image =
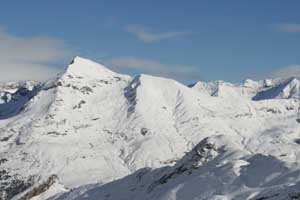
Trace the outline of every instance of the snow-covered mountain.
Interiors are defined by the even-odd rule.
[[[41,83],[36,82],[32,81],[27,81],[23,82],[18,82],[0,83],[0,119],[6,119],[12,117],[20,112],[26,103],[34,96],[38,93],[41,87]]]
[[[271,79],[260,81],[246,80],[240,84],[233,84],[220,81],[198,82],[190,86],[186,86],[174,80],[142,74],[135,77],[115,73],[102,65],[77,56],[62,74],[56,78],[45,83],[27,82],[0,84],[0,199],[63,200],[75,199],[136,200],[146,199],[151,200],[227,200],[232,199],[237,200],[254,199],[259,200],[300,199],[300,125],[295,121],[298,107],[299,80],[295,78],[285,79]]]

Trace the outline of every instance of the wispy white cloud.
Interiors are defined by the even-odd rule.
[[[300,32],[300,24],[294,23],[281,23],[283,24],[278,24],[276,25],[276,29],[281,32],[289,32],[291,33]]]
[[[251,78],[255,80],[262,80],[268,78],[288,78],[295,77],[300,78],[300,64],[292,64],[290,65],[289,65],[281,67],[271,70],[266,70],[263,68],[262,67],[260,71],[256,71],[248,72],[246,77],[243,78]]]
[[[295,65],[291,65],[286,67],[281,68],[270,73],[269,77],[272,78],[279,78],[277,77],[283,78],[296,77],[300,77],[300,65],[299,65],[293,64]]]
[[[70,56],[70,50],[68,50],[62,41],[53,38],[47,37],[20,37],[14,36],[8,33],[2,28],[0,28],[0,81],[21,80],[44,80],[49,78],[55,75],[59,70],[48,63],[56,62],[69,56]]]
[[[159,61],[155,60],[147,59],[132,57],[121,57],[117,58],[113,58],[104,62],[106,65],[116,69],[117,70],[134,70],[140,73],[143,73],[172,78],[182,81],[188,80],[190,78],[192,82],[192,79],[199,78],[200,74],[200,72],[199,68],[191,66],[183,65],[170,65],[164,64]]]
[[[178,31],[164,32],[158,33],[150,32],[149,29],[142,26],[136,25],[130,25],[125,27],[125,31],[134,35],[140,40],[144,41],[145,42],[150,42],[173,38],[187,35],[191,33],[192,32],[184,31]]]

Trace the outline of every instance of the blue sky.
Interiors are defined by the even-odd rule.
[[[1,2],[0,13],[0,58],[1,70],[13,74],[10,79],[35,78],[40,77],[45,78],[59,68],[64,67],[73,56],[78,55],[102,62],[119,72],[132,74],[147,73],[174,78],[185,83],[189,83],[199,79],[210,80],[221,79],[233,82],[241,81],[247,77],[255,79],[278,75],[299,75],[300,61],[300,1],[294,0],[254,0],[250,1],[234,0],[215,1],[211,0],[195,0],[183,1],[177,0],[151,1],[139,0],[117,1],[113,0],[107,1],[60,0],[42,1],[34,0],[20,1],[12,0]],[[26,70],[37,76],[23,75]]]

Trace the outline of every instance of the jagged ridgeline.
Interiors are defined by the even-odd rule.
[[[237,200],[254,199],[259,200],[300,199],[299,179],[300,175],[299,153],[300,127],[296,120],[299,103],[299,82],[298,78],[280,79],[269,79],[261,81],[246,80],[240,84],[233,84],[222,81],[199,82],[186,86],[174,80],[142,74],[134,77],[113,72],[103,65],[77,56],[58,77],[46,82],[29,81],[0,84],[0,199],[38,200],[51,199],[61,200],[74,199],[138,200],[142,199],[155,200],[184,199]]]

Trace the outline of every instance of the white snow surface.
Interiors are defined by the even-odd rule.
[[[56,175],[60,180],[43,193],[31,198],[35,200],[51,199],[55,200],[108,199],[115,200],[185,200],[189,199],[200,200],[239,200],[252,199],[263,200],[300,199],[300,153],[300,125],[296,121],[298,105],[299,80],[295,78],[255,81],[248,79],[240,84],[233,84],[222,81],[198,82],[189,87],[171,79],[141,74],[135,77],[114,73],[103,65],[77,56],[62,74],[55,79],[42,84],[31,82],[28,92],[38,87],[38,91],[26,99],[2,108],[10,98],[1,98],[0,111],[4,113],[0,120],[0,171],[12,177],[6,178],[0,172],[0,199],[9,199],[7,188],[12,187],[12,178],[32,183],[19,192],[29,191],[52,175]],[[0,88],[0,94],[6,95],[15,94],[20,86],[12,87],[8,90],[4,83]],[[12,111],[6,114],[6,108]]]

